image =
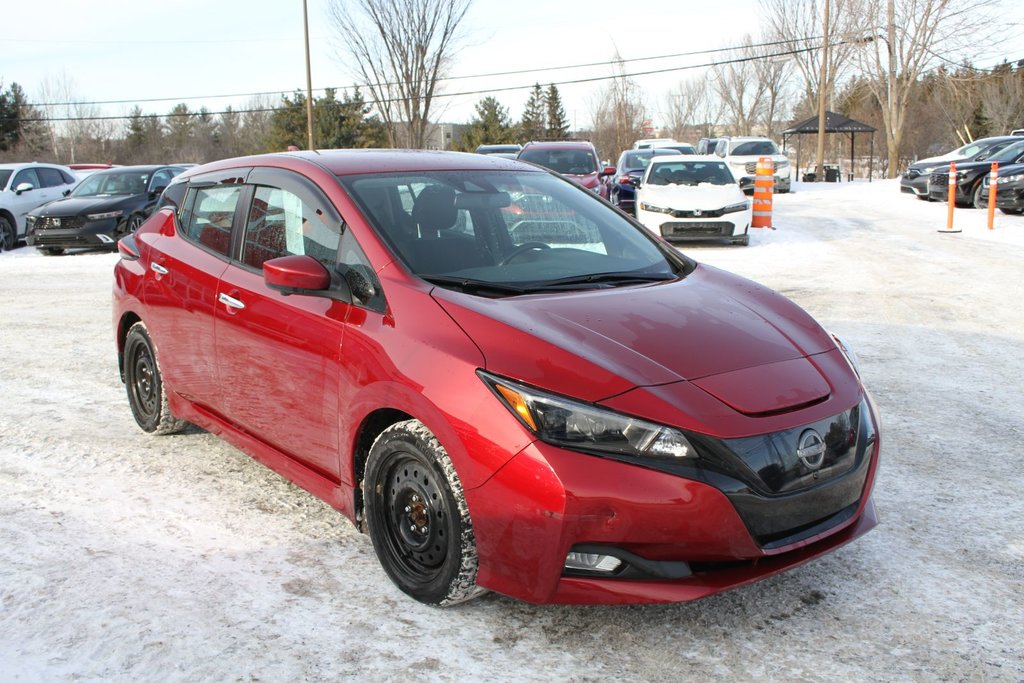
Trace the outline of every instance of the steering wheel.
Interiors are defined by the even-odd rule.
[[[526,242],[516,247],[497,264],[503,266],[511,262],[512,260],[521,255],[530,251],[550,249],[549,245],[545,243],[533,241],[534,242]]]

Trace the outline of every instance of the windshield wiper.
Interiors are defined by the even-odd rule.
[[[421,275],[420,277],[426,281],[444,287],[453,287],[468,293],[488,293],[502,295],[519,295],[529,293],[529,289],[513,285],[485,281],[469,278],[444,275]]]
[[[537,283],[533,287],[534,291],[538,290],[559,289],[568,289],[576,287],[590,285],[597,287],[605,285],[612,286],[650,283],[677,279],[679,275],[672,273],[648,273],[610,272],[608,273],[597,273],[563,278]]]

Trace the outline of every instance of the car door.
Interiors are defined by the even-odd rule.
[[[224,413],[234,423],[295,460],[335,480],[338,475],[338,385],[340,357],[346,319],[351,306],[335,298],[297,294],[285,295],[266,286],[262,272],[262,263],[275,257],[306,254],[319,260],[329,272],[334,272],[343,221],[333,206],[312,182],[297,174],[277,169],[255,169],[248,180],[253,189],[236,260],[225,270],[219,283],[216,316],[216,348],[218,375],[224,394]]]
[[[162,371],[169,387],[190,402],[219,413],[224,411],[215,358],[214,318],[218,307],[217,288],[221,276],[228,266],[234,244],[233,229],[235,222],[244,220],[237,208],[247,206],[247,195],[251,190],[243,182],[249,168],[201,176],[191,180],[172,230],[164,230],[153,246],[153,257],[148,267],[144,297],[149,317],[146,321],[159,351]]]
[[[25,216],[29,211],[50,201],[60,198],[63,194],[57,187],[45,187],[37,172],[37,168],[24,168],[17,172],[11,184],[13,194],[12,203],[16,219],[18,236],[23,237],[26,232],[26,223]],[[31,184],[32,188],[19,193],[16,188],[25,183]]]

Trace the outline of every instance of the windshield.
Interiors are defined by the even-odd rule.
[[[1024,140],[1014,143],[986,157],[984,160],[989,161],[997,161],[1001,163],[1018,161],[1018,157],[1024,154]]]
[[[379,174],[340,177],[340,182],[356,200],[371,223],[413,273],[435,284],[490,296],[507,295],[558,289],[599,288],[678,278],[686,262],[668,257],[651,237],[592,194],[547,173],[502,171],[440,171],[430,172]]]
[[[581,149],[559,149],[528,147],[519,152],[519,159],[540,165],[561,174],[572,175],[585,175],[598,172],[598,165],[594,154],[587,150]]]
[[[738,143],[731,151],[731,155],[736,156],[771,155],[778,154],[778,150],[774,142],[767,140],[756,140],[754,141],[747,141]]]
[[[659,186],[673,185],[696,186],[701,184],[724,185],[733,185],[736,181],[724,162],[659,161],[649,170],[646,184]]]
[[[0,171],[0,190],[3,190],[6,186],[13,172],[13,170],[5,169]]]
[[[71,195],[80,197],[141,194],[147,191],[150,175],[150,171],[127,171],[125,172],[107,172],[95,173],[86,177],[73,191]]]

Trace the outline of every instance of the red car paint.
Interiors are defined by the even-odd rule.
[[[880,450],[877,414],[849,361],[826,332],[797,306],[763,286],[700,264],[683,278],[643,285],[491,299],[430,284],[413,273],[338,179],[353,175],[459,170],[471,173],[539,171],[511,161],[480,156],[413,152],[352,151],[261,156],[225,161],[190,170],[181,177],[244,187],[250,169],[281,169],[305,178],[337,213],[373,268],[387,304],[381,311],[339,300],[280,291],[316,278],[298,262],[275,262],[267,276],[184,238],[179,214],[164,207],[140,228],[115,270],[113,319],[120,353],[132,322],[144,321],[155,343],[171,412],[216,434],[356,520],[361,514],[361,455],[393,414],[422,421],[447,452],[462,484],[475,532],[480,586],[531,602],[600,603],[687,601],[748,583],[803,563],[867,532],[877,522],[870,496]],[[711,483],[545,443],[523,425],[476,374],[482,369],[541,390],[709,438],[738,439],[799,428],[866,405],[865,480],[847,517],[819,532],[780,546],[757,541],[729,497]],[[568,551],[580,544],[616,547],[653,561],[683,561],[706,567],[686,578],[645,580],[567,575],[563,567]]]

